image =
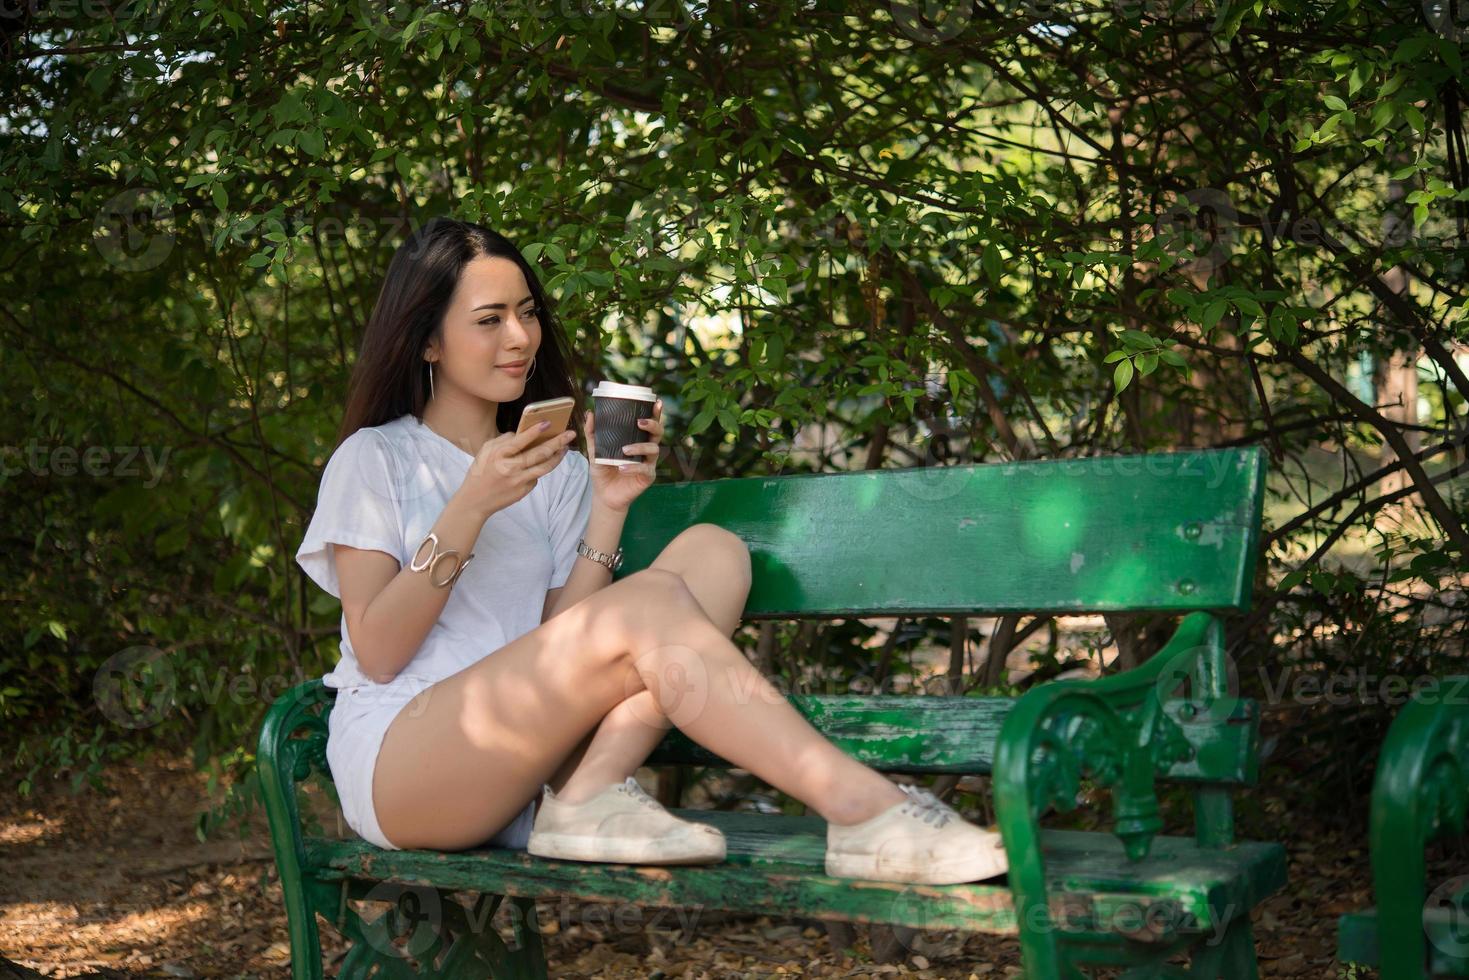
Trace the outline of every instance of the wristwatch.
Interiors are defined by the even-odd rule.
[[[578,554],[604,565],[611,571],[615,573],[620,567],[623,561],[623,549],[619,546],[614,554],[609,554],[593,548],[586,544],[585,539],[583,538],[578,540],[577,549]]]

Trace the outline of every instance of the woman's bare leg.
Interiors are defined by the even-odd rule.
[[[863,820],[903,798],[900,789],[823,738],[709,620],[684,581],[678,574],[651,567],[605,587],[476,663],[426,689],[394,718],[378,757],[374,779],[375,810],[382,830],[396,846],[458,849],[482,843],[509,823],[576,746],[615,706],[648,689],[665,716],[702,745],[810,806],[833,824]]]
[[[672,726],[649,691],[645,689],[617,705],[577,747],[547,783],[561,800],[577,804],[635,772]],[[727,637],[738,628],[752,580],[748,548],[738,536],[716,525],[701,522],[685,530],[669,542],[650,566],[679,573],[709,620]]]
[[[562,802],[573,804],[582,802],[609,786],[622,781],[640,766],[672,726],[660,709],[651,692],[645,689],[618,703],[578,745],[547,782]]]

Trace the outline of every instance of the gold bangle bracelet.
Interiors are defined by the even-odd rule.
[[[459,552],[453,549],[439,550],[439,541],[435,532],[430,532],[415,552],[408,566],[411,571],[417,572],[428,570],[430,582],[436,587],[447,588],[452,586],[474,557],[473,552],[461,561],[458,560]],[[448,577],[440,581],[434,579],[437,567],[442,560],[451,556],[456,560],[456,568]],[[432,544],[429,556],[420,562],[419,558],[425,544]]]

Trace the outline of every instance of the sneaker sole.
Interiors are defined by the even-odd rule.
[[[846,854],[826,857],[825,868],[827,876],[919,884],[958,884],[979,881],[1008,873],[1008,862],[1002,854],[999,861],[982,854],[946,862],[926,862],[922,864],[896,864],[890,860],[883,861],[880,869],[877,856],[869,854]]]
[[[528,841],[527,852],[535,856],[561,860],[573,860],[604,863],[655,864],[682,864],[715,863],[725,860],[727,852],[725,839],[721,838],[714,844],[695,842],[685,850],[674,847],[665,842],[641,841],[622,841],[604,836],[575,835],[554,833],[533,834]]]

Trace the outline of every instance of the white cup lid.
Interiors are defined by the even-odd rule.
[[[592,392],[593,396],[639,399],[650,401],[656,401],[656,394],[651,387],[624,384],[602,380]]]

